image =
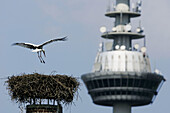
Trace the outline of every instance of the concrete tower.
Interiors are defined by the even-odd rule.
[[[131,113],[131,107],[135,106],[139,106],[146,105],[152,103],[159,90],[165,79],[157,69],[154,73],[151,70],[149,58],[146,52],[145,42],[144,45],[140,49],[138,43],[132,47],[132,40],[136,39],[140,39],[146,37],[142,34],[143,30],[140,25],[137,27],[135,32],[132,31],[131,18],[139,17],[141,10],[141,1],[137,2],[130,7],[130,0],[116,0],[116,5],[112,8],[108,9],[107,13],[104,15],[111,18],[115,18],[115,23],[111,31],[106,31],[105,27],[100,28],[101,32],[103,33],[101,37],[105,39],[109,39],[114,41],[111,43],[106,43],[105,46],[101,42],[100,47],[96,57],[92,72],[82,75],[82,80],[83,80],[94,103],[98,105],[111,106],[114,108],[113,111],[115,113]]]

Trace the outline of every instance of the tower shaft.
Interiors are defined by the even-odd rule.
[[[130,9],[130,4],[129,0],[116,0],[116,11],[118,11],[123,12],[119,14],[121,15],[116,15],[115,22],[116,27],[118,25],[124,25],[130,23],[130,19],[129,15],[123,15],[124,10],[125,11],[128,12]]]
[[[113,113],[131,113],[131,106],[129,104],[125,103],[118,103],[114,105]]]
[[[116,4],[123,3],[129,6],[130,6],[130,0],[116,0]]]
[[[113,47],[117,46],[118,44],[119,47],[123,46],[127,47],[124,49],[129,50],[131,47],[132,49],[132,41],[130,37],[128,36],[118,36],[114,39],[113,43]],[[115,51],[115,48],[114,49]]]
[[[128,12],[130,8],[130,4],[129,0],[116,0],[116,11],[119,11],[120,13],[120,15],[116,15],[115,20],[115,27],[116,27],[121,30],[119,31],[122,32],[124,31],[124,26],[130,23],[130,16],[126,14],[123,14],[123,12]],[[126,46],[126,50],[127,49],[131,48],[131,40],[130,36],[117,36],[114,40],[113,46],[115,47],[117,45],[122,46],[122,45]]]

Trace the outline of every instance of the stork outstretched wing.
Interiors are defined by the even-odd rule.
[[[54,39],[50,40],[38,46],[40,47],[40,48],[44,46],[45,45],[46,45],[55,41],[66,41],[67,40],[67,36],[66,36],[62,38]]]
[[[32,49],[36,49],[36,46],[30,43],[15,43],[11,45],[14,45],[12,46],[16,45],[27,48]]]

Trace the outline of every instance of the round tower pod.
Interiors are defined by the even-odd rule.
[[[117,30],[116,27],[113,27],[112,30],[114,32],[118,31]]]
[[[103,43],[102,41],[99,45],[100,49],[101,48],[103,47]]]
[[[156,70],[155,68],[154,73],[158,74],[162,74],[161,73],[157,68]]]
[[[123,44],[120,48],[121,50],[125,50],[126,48],[125,44],[124,46]]]
[[[119,3],[116,8],[116,11],[123,11],[121,12],[125,11],[129,11],[129,6],[123,3]]]
[[[142,11],[142,7],[140,6],[138,6],[138,12],[140,13]]]
[[[137,33],[142,33],[144,30],[144,28],[138,27],[136,30]]]
[[[118,25],[117,27],[116,25],[117,32],[123,32],[124,30],[124,25]]]
[[[133,27],[129,24],[131,23],[127,24],[125,27],[125,31],[127,32],[130,32],[132,28]]]
[[[141,6],[142,5],[142,1],[140,0],[137,2],[138,6]]]
[[[135,44],[134,47],[137,51],[139,48],[139,44]]]
[[[102,26],[101,28],[100,26],[100,32],[102,33],[106,32],[106,27]]]
[[[141,52],[145,53],[147,49],[145,48],[147,47],[142,47],[141,50]]]
[[[141,30],[142,29],[138,27],[136,30],[136,31],[138,34]]]
[[[117,50],[121,47],[118,45],[116,45],[115,48]]]

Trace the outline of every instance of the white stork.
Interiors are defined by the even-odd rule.
[[[29,43],[15,43],[11,45],[16,45],[27,48],[32,49],[32,52],[37,52],[38,56],[39,59],[41,63],[45,63],[45,62],[42,57],[41,55],[42,51],[43,53],[46,58],[45,51],[43,48],[43,46],[53,42],[56,41],[66,41],[67,39],[67,35],[66,37],[55,39],[50,40],[42,44],[38,45],[33,44]]]

